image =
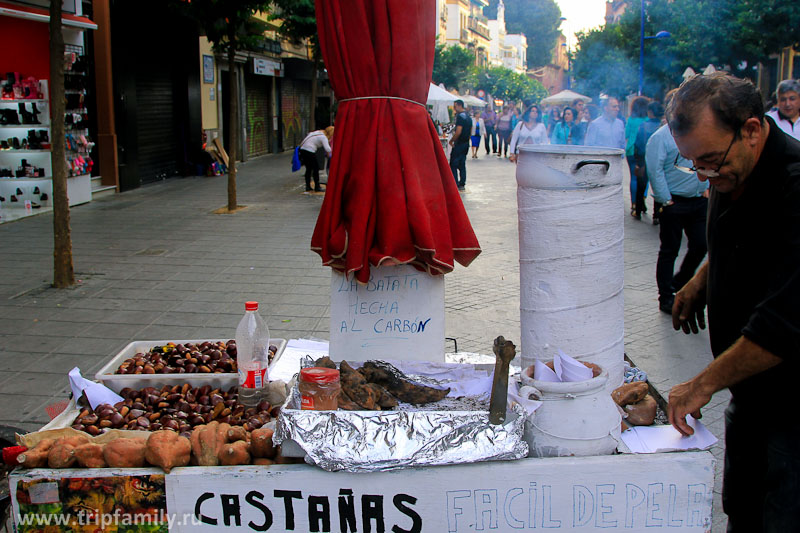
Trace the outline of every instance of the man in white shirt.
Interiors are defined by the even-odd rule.
[[[766,115],[771,117],[782,131],[800,141],[800,125],[797,120],[800,116],[800,81],[789,79],[779,83],[776,92],[778,103],[777,109],[767,112]]]
[[[603,114],[589,124],[584,143],[587,146],[598,146],[625,149],[626,145],[625,132],[625,125],[618,117],[620,108],[619,99],[610,96],[605,103]]]

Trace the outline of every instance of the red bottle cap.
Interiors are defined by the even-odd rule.
[[[339,382],[339,370],[322,367],[308,367],[310,368],[305,368],[300,371],[300,379],[305,382],[312,383],[318,383],[322,384]]]
[[[257,301],[247,301],[249,302],[245,302],[245,307],[246,311],[253,311],[258,310],[258,305],[259,305]]]

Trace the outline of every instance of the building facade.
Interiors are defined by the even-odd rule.
[[[490,50],[489,63],[494,66],[502,66],[518,73],[524,74],[527,70],[527,40],[525,34],[510,34],[506,33],[504,2],[500,0],[497,9],[497,18],[487,21],[490,33]]]
[[[488,0],[446,0],[446,38],[444,42],[448,46],[460,46],[471,50],[475,55],[475,66],[484,67],[489,66],[489,58],[491,43],[491,36],[488,24],[488,20],[483,14],[483,9],[489,5]]]

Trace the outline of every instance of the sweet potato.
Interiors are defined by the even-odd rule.
[[[251,432],[250,446],[250,450],[253,456],[257,458],[265,458],[274,459],[276,455],[276,451],[272,439],[274,432],[271,428],[261,428]]]
[[[221,449],[219,455],[219,465],[242,465],[251,463],[250,462],[249,444],[245,441],[236,441],[236,442],[224,444]]]
[[[641,401],[647,394],[649,390],[648,384],[645,382],[634,382],[624,384],[616,389],[611,393],[612,399],[621,407]]]
[[[190,460],[192,448],[190,440],[170,430],[160,430],[152,433],[148,438],[145,453],[145,460],[152,465],[160,467],[168,474],[175,466],[186,466]]]
[[[654,398],[649,394],[642,400],[632,404],[626,405],[624,409],[627,415],[626,421],[632,425],[643,426],[647,426],[654,423],[657,412],[657,404]]]
[[[262,466],[267,466],[275,464],[275,463],[272,459],[264,458],[254,458],[252,462],[252,464]]]
[[[145,464],[145,458],[146,440],[138,438],[121,438],[108,442],[104,447],[104,458],[108,466],[114,468],[130,468],[143,467]]]
[[[74,453],[78,463],[81,467],[88,468],[104,468],[107,466],[103,452],[103,445],[92,443],[85,443],[75,448]]]
[[[89,436],[83,435],[71,435],[73,436],[63,437],[57,440],[56,444],[60,443],[67,444],[76,448],[82,445],[90,442]]]
[[[247,431],[241,426],[234,426],[227,430],[227,442],[235,442],[241,440],[248,440]]]
[[[75,456],[75,447],[71,444],[63,442],[63,439],[59,439],[50,449],[48,453],[48,466],[51,468],[68,468],[74,465],[77,460]]]
[[[55,443],[55,439],[48,439],[46,438],[42,440],[32,448],[17,456],[17,460],[20,465],[25,468],[40,468],[46,466],[48,461],[48,455],[49,451]]]
[[[226,435],[225,433],[220,433],[220,423],[213,421],[208,424],[195,427],[191,435],[192,452],[196,461],[199,466],[216,466],[220,463],[218,457],[221,446],[225,443]],[[230,427],[225,428],[226,433]]]

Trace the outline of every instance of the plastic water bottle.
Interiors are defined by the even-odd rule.
[[[258,312],[258,302],[249,301],[244,304],[246,312],[237,327],[235,337],[237,348],[238,379],[239,387],[238,398],[240,403],[247,407],[255,407],[263,399],[268,382],[269,346],[270,333],[267,325]]]

